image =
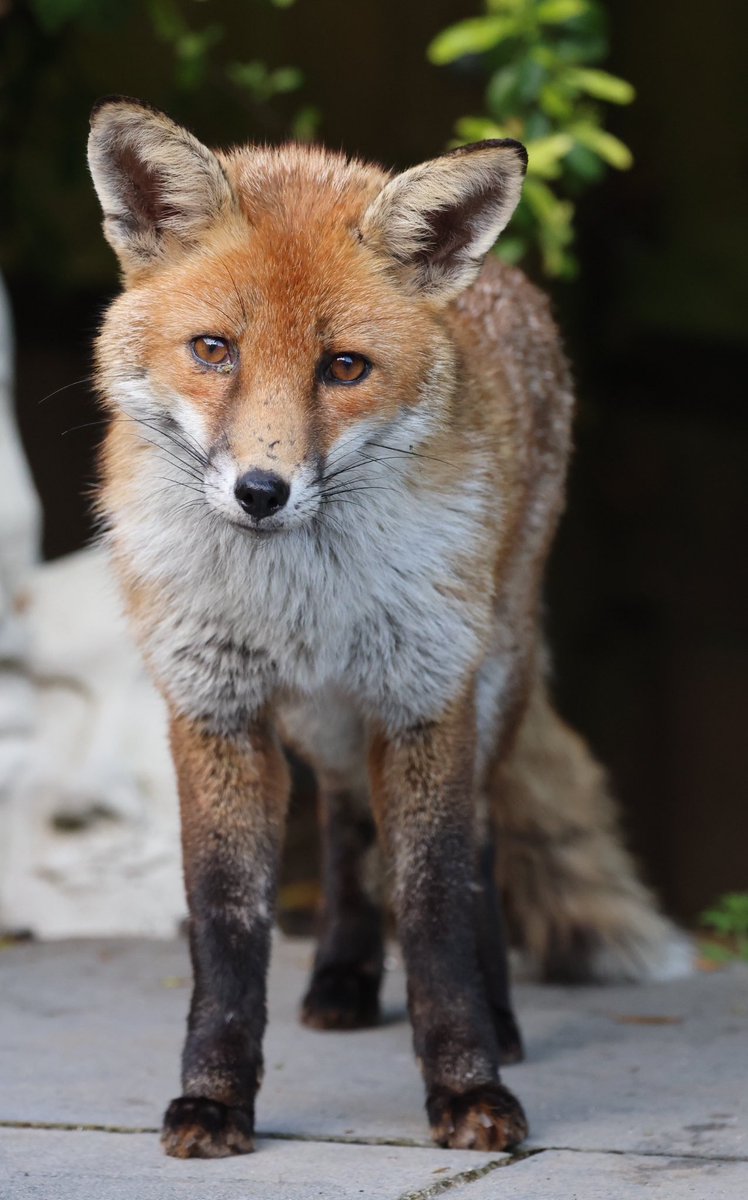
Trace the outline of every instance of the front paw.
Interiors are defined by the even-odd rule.
[[[200,1097],[185,1096],[174,1100],[170,1103],[164,1116],[161,1142],[167,1155],[180,1158],[216,1158],[253,1152],[253,1115],[244,1109],[226,1106],[219,1102]]]
[[[501,1084],[480,1086],[463,1093],[455,1093],[439,1087],[429,1094],[427,1108],[433,1139],[440,1146],[456,1149],[469,1149],[487,1151],[510,1150],[524,1140],[528,1132],[527,1120],[521,1105],[514,1095]]]

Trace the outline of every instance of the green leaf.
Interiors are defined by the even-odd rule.
[[[565,159],[564,167],[569,174],[586,184],[598,182],[603,176],[605,172],[605,165],[598,156],[586,147],[576,142]]]
[[[612,103],[624,105],[633,102],[636,93],[633,86],[626,81],[603,70],[577,67],[568,69],[563,76],[564,81],[572,87],[585,92],[595,98]]]
[[[228,79],[238,87],[248,91],[257,99],[264,99],[267,93],[268,70],[264,63],[257,61],[246,63],[235,62],[227,64],[225,71]]]
[[[268,82],[274,94],[287,93],[298,89],[303,83],[304,77],[302,72],[298,68],[292,67],[282,67],[274,70],[269,76]]]
[[[309,105],[304,107],[297,112],[293,120],[291,128],[291,134],[294,139],[305,142],[312,141],[316,136],[321,120],[321,112],[314,106]]]
[[[569,131],[580,143],[596,154],[604,161],[615,168],[621,170],[629,169],[633,162],[633,157],[628,147],[612,134],[587,122],[571,125]]]
[[[728,948],[713,943],[701,943],[699,948],[702,957],[712,962],[723,964],[729,963],[733,956]]]
[[[560,230],[568,224],[574,208],[571,202],[560,200],[545,183],[536,179],[527,179],[524,188],[524,196],[529,206],[542,223],[556,228]]]
[[[559,177],[561,170],[561,162],[574,146],[574,140],[569,134],[557,133],[547,137],[527,142],[526,146],[528,153],[528,175],[535,175],[546,179]]]
[[[549,135],[553,132],[553,128],[547,117],[539,109],[532,110],[524,123],[524,128],[520,140],[530,141],[540,139]]]
[[[505,129],[487,118],[467,116],[458,120],[455,125],[455,131],[459,140],[457,144],[463,144],[492,139],[502,138],[508,136]]]
[[[482,53],[493,48],[518,31],[518,21],[511,17],[487,16],[467,19],[446,29],[437,35],[427,48],[427,56],[435,65],[444,65],[467,55]]]
[[[30,7],[43,31],[48,34],[56,34],[66,25],[74,21],[81,21],[95,25],[98,5],[95,0],[30,0]]]
[[[157,36],[164,41],[174,43],[188,32],[188,28],[174,0],[150,0],[148,8],[152,24]]]
[[[588,7],[588,0],[545,0],[537,6],[536,16],[542,24],[561,24],[582,15]]]
[[[486,93],[486,103],[488,108],[498,116],[503,115],[511,106],[512,100],[518,91],[519,75],[517,66],[507,66],[497,71],[491,76]]]
[[[715,906],[703,913],[700,919],[701,923],[717,930],[722,933],[738,937],[748,935],[748,893],[742,893],[734,892],[723,895]]]
[[[525,256],[529,247],[526,239],[518,236],[508,236],[500,239],[496,247],[496,254],[504,261],[512,265],[521,261]]]
[[[521,100],[526,104],[530,104],[537,100],[543,83],[547,77],[547,68],[536,60],[527,60],[521,66],[518,73],[518,89]]]
[[[537,178],[527,178],[523,194],[524,201],[535,217],[538,225],[538,238],[545,272],[553,276],[569,276],[574,270],[574,261],[566,252],[573,239],[572,221],[574,212],[574,205],[569,201],[564,201],[557,198],[548,186]]]
[[[545,85],[540,92],[539,101],[542,111],[553,120],[560,123],[565,123],[573,117],[574,107],[567,89],[557,83],[553,82]]]

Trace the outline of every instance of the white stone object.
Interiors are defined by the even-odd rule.
[[[164,705],[146,676],[123,619],[103,551],[92,548],[46,564],[39,563],[40,509],[14,420],[12,393],[12,339],[9,306],[0,280],[0,929],[28,930],[41,937],[138,933],[166,935],[174,932],[184,913],[175,781],[168,751]]]

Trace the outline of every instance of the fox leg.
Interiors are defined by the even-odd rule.
[[[302,1020],[306,1025],[320,1029],[351,1029],[375,1025],[379,1018],[379,996],[383,967],[382,910],[371,865],[366,862],[376,855],[376,831],[366,794],[323,786],[320,792],[323,897],[318,945],[310,984],[302,1004]]]
[[[503,910],[495,873],[496,853],[494,832],[486,798],[481,796],[479,803],[478,823],[478,865],[476,891],[476,924],[479,959],[484,979],[500,1053],[500,1060],[503,1065],[519,1062],[525,1057],[521,1035],[514,1013],[510,996],[508,945]]]
[[[377,1023],[384,955],[381,866],[366,774],[366,735],[360,718],[331,691],[309,702],[298,702],[283,711],[283,733],[300,755],[313,766],[317,778],[322,858],[322,897],[316,955],[310,983],[301,1005],[302,1023],[321,1030],[363,1028]]]
[[[527,1134],[526,1118],[517,1098],[500,1082],[499,1046],[481,964],[476,921],[476,850],[474,798],[475,720],[473,701],[465,699],[436,722],[426,723],[392,736],[379,735],[373,740],[370,758],[374,807],[389,855],[394,884],[394,904],[408,978],[408,998],[416,1052],[425,1080],[429,1121],[435,1141],[444,1146],[490,1150],[505,1149],[520,1142]]]
[[[254,724],[247,732],[226,738],[208,731],[202,726],[177,716],[172,719],[170,734],[180,793],[184,868],[190,919],[190,940],[194,985],[182,1063],[182,1096],[171,1102],[165,1114],[161,1141],[167,1153],[177,1157],[218,1157],[252,1151],[255,1097],[262,1074],[262,1042],[266,1021],[266,984],[279,852],[288,791],[287,767],[273,731],[265,721]]]

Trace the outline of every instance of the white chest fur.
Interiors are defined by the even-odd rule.
[[[259,538],[234,527],[198,503],[186,505],[163,489],[163,479],[153,491],[145,478],[127,509],[115,517],[115,539],[140,579],[156,584],[164,605],[141,636],[150,663],[173,704],[188,715],[206,718],[221,728],[233,728],[275,694],[311,694],[331,684],[346,692],[360,709],[394,727],[434,717],[460,689],[484,642],[491,606],[491,595],[469,594],[465,567],[478,556],[482,508],[496,503],[479,481],[461,488],[459,496],[439,497],[402,476],[333,508],[315,524]]]

